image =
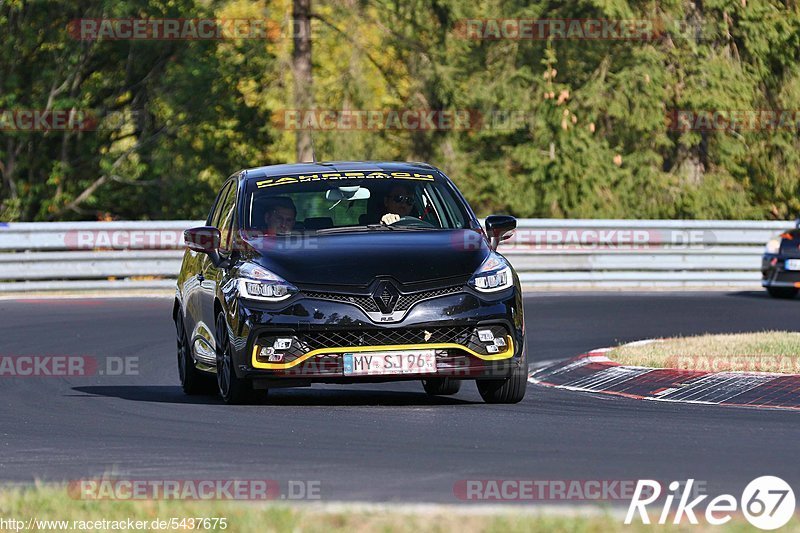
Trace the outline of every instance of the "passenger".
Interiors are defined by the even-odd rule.
[[[265,211],[264,220],[267,229],[266,230],[267,235],[283,235],[290,234],[294,229],[297,210],[292,200],[287,197],[274,197],[269,200]]]

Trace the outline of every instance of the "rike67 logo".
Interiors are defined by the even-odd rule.
[[[707,523],[713,525],[722,525],[731,520],[732,515],[740,511],[751,525],[763,530],[773,530],[781,527],[788,523],[795,511],[795,496],[793,490],[783,479],[773,476],[762,476],[750,482],[744,490],[739,501],[731,494],[722,494],[705,503],[708,495],[697,496],[693,492],[694,478],[682,483],[674,481],[669,484],[657,522],[662,525],[667,524],[671,515],[673,524],[681,524],[684,518],[691,524],[698,525],[699,508],[704,507],[704,518]],[[662,488],[659,482],[652,480],[639,480],[625,519],[625,524],[631,524],[638,513],[643,524],[651,524],[651,519],[647,507],[657,501],[662,495]],[[673,502],[678,501],[673,512]]]

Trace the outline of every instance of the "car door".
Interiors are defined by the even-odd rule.
[[[209,365],[215,364],[213,325],[208,323],[208,306],[211,305],[213,310],[213,299],[208,303],[208,283],[206,279],[211,263],[210,257],[206,253],[189,251],[189,256],[186,265],[186,279],[184,283],[184,298],[186,309],[186,326],[190,336],[192,350],[196,360]],[[233,182],[228,181],[220,190],[205,225],[216,227],[219,223],[225,202],[230,193]]]
[[[228,182],[226,194],[220,205],[218,216],[212,225],[220,230],[220,254],[221,258],[227,258],[231,252],[232,230],[238,193],[238,180],[234,178]],[[203,294],[203,320],[212,334],[214,334],[216,317],[214,311],[214,303],[218,290],[218,285],[222,277],[222,268],[213,263],[210,257],[206,255],[203,266],[201,290]]]

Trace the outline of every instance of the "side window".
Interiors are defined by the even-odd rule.
[[[226,199],[231,188],[231,182],[228,182],[223,186],[218,195],[208,219],[207,220],[208,225],[219,228],[219,223],[221,216],[222,208],[226,201]]]
[[[448,194],[439,187],[443,186],[429,186],[427,191],[436,206],[443,216],[446,227],[453,229],[458,228],[464,228],[466,223],[465,217],[459,208],[455,198],[452,194]]]
[[[217,227],[220,231],[221,237],[220,244],[220,248],[225,251],[230,249],[233,226],[236,211],[237,187],[237,181],[232,181],[226,198],[222,205],[219,224]]]

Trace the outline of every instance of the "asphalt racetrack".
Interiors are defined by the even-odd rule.
[[[513,479],[556,480],[701,480],[710,491],[740,494],[747,482],[761,475],[778,475],[796,487],[800,481],[800,462],[796,461],[800,430],[800,413],[740,408],[658,403],[529,386],[526,400],[514,406],[490,406],[482,403],[472,382],[453,398],[428,398],[418,382],[355,386],[325,386],[271,391],[268,403],[252,406],[226,406],[214,397],[186,397],[179,389],[170,299],[85,299],[77,300],[0,300],[0,355],[64,355],[97,357],[102,371],[108,358],[135,362],[138,375],[77,377],[0,377],[0,482],[67,481],[112,473],[135,479],[255,479],[319,481],[322,500],[339,501],[459,503],[453,488],[462,480]],[[798,328],[800,301],[776,301],[759,292],[710,293],[531,293],[526,297],[527,349],[532,364],[569,357],[613,343],[666,335]]]

